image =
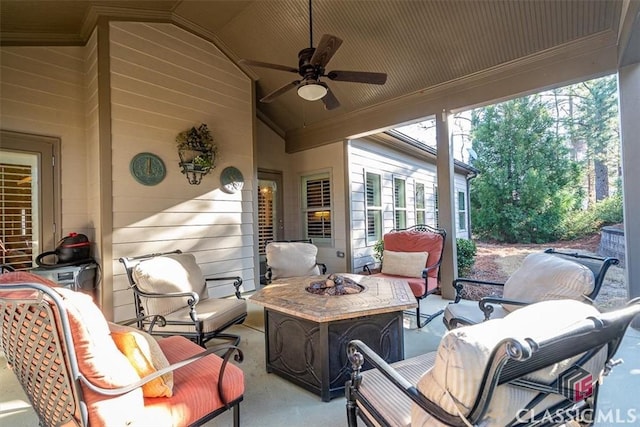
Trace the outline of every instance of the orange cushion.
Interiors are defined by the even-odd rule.
[[[397,252],[428,252],[429,254],[425,267],[429,267],[437,264],[441,255],[443,246],[443,239],[441,235],[434,233],[410,230],[406,231],[391,232],[384,235],[384,249]],[[431,277],[437,277],[438,273],[438,269],[433,269],[427,274]]]
[[[68,313],[71,332],[74,340],[77,359],[80,371],[92,383],[105,388],[121,387],[138,381],[140,378],[126,358],[118,349],[111,337],[107,322],[101,312],[89,295],[63,288],[57,288],[57,292],[63,297]],[[87,402],[90,426],[99,426],[127,425],[136,422],[143,405],[142,389],[137,389],[123,395],[115,397],[102,395],[83,386],[83,391]]]
[[[385,278],[385,277],[394,278],[400,278],[407,281],[415,297],[421,297],[425,295],[431,293],[438,288],[438,283],[437,278],[432,277],[428,277],[425,284],[425,279],[421,278],[414,278],[402,276],[383,274],[385,273],[379,273],[371,275],[373,276]]]
[[[133,367],[141,378],[158,371],[152,360],[150,342],[145,339],[139,331],[112,331],[111,336],[119,350],[125,355]],[[173,375],[171,375],[171,385],[165,381],[164,375],[146,383],[142,387],[144,397],[172,397],[172,389]]]
[[[41,276],[25,271],[17,271],[0,274],[0,284],[34,283],[41,284],[51,287],[58,287],[59,285]],[[28,291],[14,291],[10,293],[6,293],[4,294],[13,298],[27,298],[36,292]]]
[[[223,359],[213,354],[174,371],[174,379],[173,398],[145,398],[145,418],[154,420],[154,425],[166,425],[172,422],[176,425],[190,425],[214,410],[224,406],[223,400],[219,397],[217,385],[220,369]],[[172,336],[158,341],[161,348],[170,363],[175,363],[195,355],[203,351],[201,347],[189,340],[181,336]],[[230,362],[226,367],[223,382],[223,393],[227,402],[240,398],[244,392],[244,376],[242,370]]]

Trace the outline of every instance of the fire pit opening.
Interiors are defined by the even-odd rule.
[[[356,294],[363,291],[364,287],[351,279],[339,275],[331,274],[324,280],[312,282],[306,289],[306,291],[314,294],[321,295],[336,296],[343,295]]]

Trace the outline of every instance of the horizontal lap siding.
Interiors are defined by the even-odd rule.
[[[383,233],[394,228],[393,178],[398,177],[406,180],[407,205],[407,226],[415,225],[415,182],[424,183],[427,196],[427,220],[432,219],[431,207],[433,190],[436,180],[436,166],[399,152],[366,139],[350,140],[349,159],[349,166],[351,186],[351,238],[353,266],[354,271],[359,272],[365,264],[374,262],[372,246],[366,247],[366,217],[365,172],[380,174],[382,187]]]
[[[125,317],[134,311],[124,270],[117,258],[177,249],[194,254],[205,276],[242,276],[245,290],[255,289],[253,243],[253,154],[251,80],[241,72],[211,43],[173,25],[117,22],[110,25],[110,44],[113,170],[113,252],[115,317]],[[207,123],[218,149],[216,168],[197,185],[189,185],[178,166],[179,160],[175,140],[177,133],[201,123]],[[156,186],[143,186],[135,181],[129,171],[129,162],[138,152],[151,152],[160,156],[168,170],[165,179]],[[240,169],[245,179],[244,189],[233,195],[220,190],[220,171],[232,165]],[[230,295],[234,290],[229,284],[209,284],[210,296]]]
[[[85,233],[92,236],[88,223],[87,211],[88,207],[87,198],[88,191],[87,176],[85,121],[86,112],[85,97],[85,59],[87,47],[11,47],[3,46],[0,50],[0,73],[2,77],[0,87],[0,117],[1,127],[6,130],[56,137],[61,139],[61,155],[57,165],[61,167],[61,198],[62,224],[58,224],[58,229],[63,235],[72,232]],[[42,249],[52,249],[55,242],[51,242],[52,247]]]

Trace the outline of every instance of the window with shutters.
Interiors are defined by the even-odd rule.
[[[33,208],[35,204],[33,186],[33,170],[36,164],[30,165],[29,155],[21,155],[25,159],[14,164],[0,162],[0,214],[3,219],[1,224],[0,239],[0,251],[2,255],[1,263],[17,269],[27,269],[32,266],[34,233],[33,222]],[[20,154],[12,153],[12,157],[17,158]]]
[[[406,228],[407,221],[406,202],[406,180],[403,178],[394,177],[394,229],[402,229]]]
[[[426,205],[425,184],[417,182],[415,185],[415,204],[416,224],[426,224],[427,214]]]
[[[332,217],[331,194],[331,185],[329,173],[324,173],[302,178],[303,198],[303,210],[305,233],[305,238],[309,238],[313,240],[314,244],[323,243],[331,243],[332,235]]]
[[[58,138],[0,130],[0,140],[2,144],[0,151],[0,263],[10,266],[17,270],[28,270],[35,266],[34,260],[37,255],[45,251],[53,250],[60,237],[56,230],[56,217],[59,221],[58,202],[59,176],[55,169],[54,154],[59,152],[60,142]]]
[[[438,187],[434,185],[433,190],[433,200],[434,220],[434,224],[432,224],[436,227],[439,227],[439,222],[438,201]]]
[[[382,237],[382,205],[381,182],[381,176],[375,173],[367,172],[366,177],[365,189],[366,193],[366,227],[367,231],[366,236],[366,243],[368,247],[378,242]]]
[[[275,182],[266,180],[259,180],[258,185],[258,231],[259,249],[258,251],[260,255],[265,255],[266,242],[276,240],[275,232],[276,230],[276,216],[275,197],[276,187]]]

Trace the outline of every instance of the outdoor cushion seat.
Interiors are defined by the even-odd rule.
[[[414,357],[389,365],[360,340],[349,342],[347,354],[353,368],[351,378],[346,384],[348,426],[355,427],[359,416],[368,425],[401,426],[503,426],[507,425],[534,426],[551,414],[567,416],[566,422],[572,419],[583,420],[596,412],[597,395],[602,378],[618,363],[613,358],[629,324],[640,311],[640,297],[620,309],[603,314],[590,304],[572,300],[554,300],[538,302],[510,313],[506,317],[448,331],[435,352]],[[374,369],[360,371],[365,363],[369,363]]]
[[[416,310],[417,325],[420,329],[444,311],[441,310],[429,315],[422,321],[420,310],[420,301],[429,295],[439,291],[440,271],[446,236],[446,231],[425,225],[418,225],[404,229],[395,229],[383,235],[383,244],[384,248],[380,272],[374,274],[368,265],[363,266],[364,271],[368,274],[384,278],[400,278],[407,281],[418,304]]]
[[[549,249],[543,252],[528,254],[522,264],[509,278],[505,283],[501,283],[462,278],[454,280],[453,285],[456,290],[456,300],[445,308],[443,320],[447,328],[451,329],[463,325],[469,325],[481,322],[491,318],[500,318],[525,305],[535,302],[556,299],[572,299],[591,303],[601,288],[606,272],[610,266],[618,263],[617,259],[609,257],[605,258],[574,253],[565,253]],[[476,287],[490,285],[502,290],[502,295],[485,296],[478,301],[461,299],[466,287]]]
[[[244,395],[244,375],[240,368],[228,362],[232,356],[237,361],[242,361],[242,353],[234,346],[218,347],[206,350],[188,339],[178,336],[156,340],[143,331],[108,323],[89,295],[64,288],[33,274],[18,272],[0,275],[0,312],[3,318],[0,345],[9,365],[23,388],[43,426],[134,426],[138,425],[171,426],[200,425],[232,408],[235,427],[239,425],[239,405]],[[146,386],[161,380],[164,390],[161,395],[150,395]],[[130,347],[121,338],[132,334],[142,336],[143,340]],[[223,357],[213,354],[223,351]],[[140,375],[143,365],[146,372]]]
[[[171,252],[119,258],[125,267],[134,299],[138,327],[153,335],[163,336],[182,335],[202,346],[213,338],[230,340],[237,346],[241,337],[223,331],[231,326],[242,323],[247,315],[246,301],[242,299],[239,289],[243,281],[239,276],[225,277],[209,277],[205,278],[193,254],[183,253],[178,250]],[[208,294],[207,283],[213,281],[232,282],[235,290],[235,298],[211,298]]]
[[[282,278],[305,276],[315,276],[326,273],[327,269],[325,264],[317,262],[317,258],[318,248],[314,245],[310,239],[305,240],[293,241],[270,241],[266,243],[265,251],[267,264],[265,278],[267,283]]]

